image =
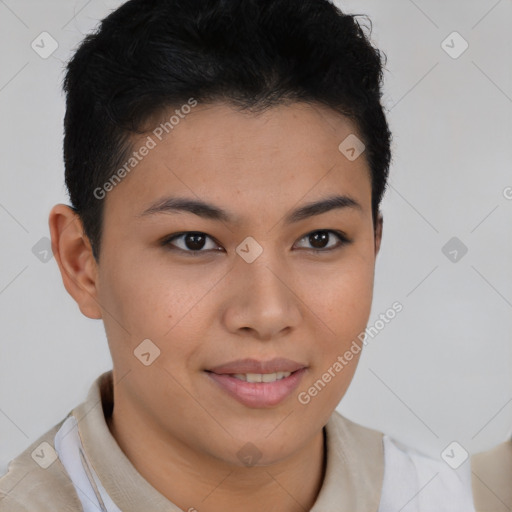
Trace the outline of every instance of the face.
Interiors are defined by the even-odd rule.
[[[182,444],[229,463],[240,465],[240,448],[255,445],[261,465],[285,459],[318,434],[347,390],[357,364],[361,342],[357,339],[367,324],[371,305],[375,260],[380,234],[372,222],[370,173],[363,155],[351,162],[337,147],[348,135],[358,133],[347,119],[324,107],[298,104],[275,107],[261,114],[239,113],[226,104],[198,105],[164,137],[157,130],[133,140],[135,150],[148,143],[148,134],[156,144],[105,197],[101,253],[94,284],[94,294],[103,319],[113,359],[116,383],[115,398],[118,411],[131,411],[143,424]],[[350,361],[343,355],[348,351],[353,352]]]

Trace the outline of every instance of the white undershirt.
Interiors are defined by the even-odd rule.
[[[378,512],[475,512],[471,484],[471,468],[469,459],[456,469],[452,469],[442,458],[436,459],[424,455],[401,445],[385,435],[383,439],[385,457],[384,478],[380,504]]]
[[[384,449],[384,478],[380,504],[378,512],[475,512],[472,498],[470,465],[468,460],[455,471],[443,460],[430,458],[399,445],[386,435],[383,437]],[[85,454],[80,438],[76,419],[71,415],[65,421],[55,436],[55,448],[61,462],[67,471],[82,504],[84,512],[122,512],[115,504],[105,490]]]
[[[83,508],[83,512],[122,512],[115,504],[105,490],[92,466],[85,455],[79,434],[77,422],[76,418],[71,415],[66,419],[56,435],[54,441],[55,449],[61,462],[67,471],[82,504]]]

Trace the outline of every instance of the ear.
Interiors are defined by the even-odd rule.
[[[382,237],[383,227],[383,217],[381,213],[379,212],[376,222],[375,231],[375,255],[376,257],[380,249]]]
[[[82,223],[78,215],[70,207],[63,204],[57,204],[52,209],[49,216],[49,225],[52,243],[52,250],[59,267],[65,288],[77,303],[81,312],[86,316],[93,319],[98,319],[102,318],[100,306],[97,301],[97,290],[98,268],[92,252],[91,244],[84,232]]]

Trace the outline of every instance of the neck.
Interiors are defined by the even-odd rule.
[[[288,458],[267,466],[242,467],[223,461],[182,442],[155,428],[137,414],[116,404],[113,414],[108,421],[110,431],[122,450],[142,477],[170,501],[186,512],[222,512],[226,510],[243,510],[247,512],[265,511],[294,512],[303,512],[312,508],[322,485],[325,472],[325,445],[323,431],[318,432],[309,442]]]

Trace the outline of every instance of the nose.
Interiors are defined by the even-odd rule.
[[[260,340],[269,340],[281,336],[297,327],[301,321],[302,315],[297,278],[293,279],[292,270],[269,256],[268,252],[264,251],[262,255],[252,263],[248,263],[241,259],[235,263],[236,267],[230,272],[228,285],[233,289],[226,309],[224,313],[224,321],[227,329],[234,333],[244,333]]]

